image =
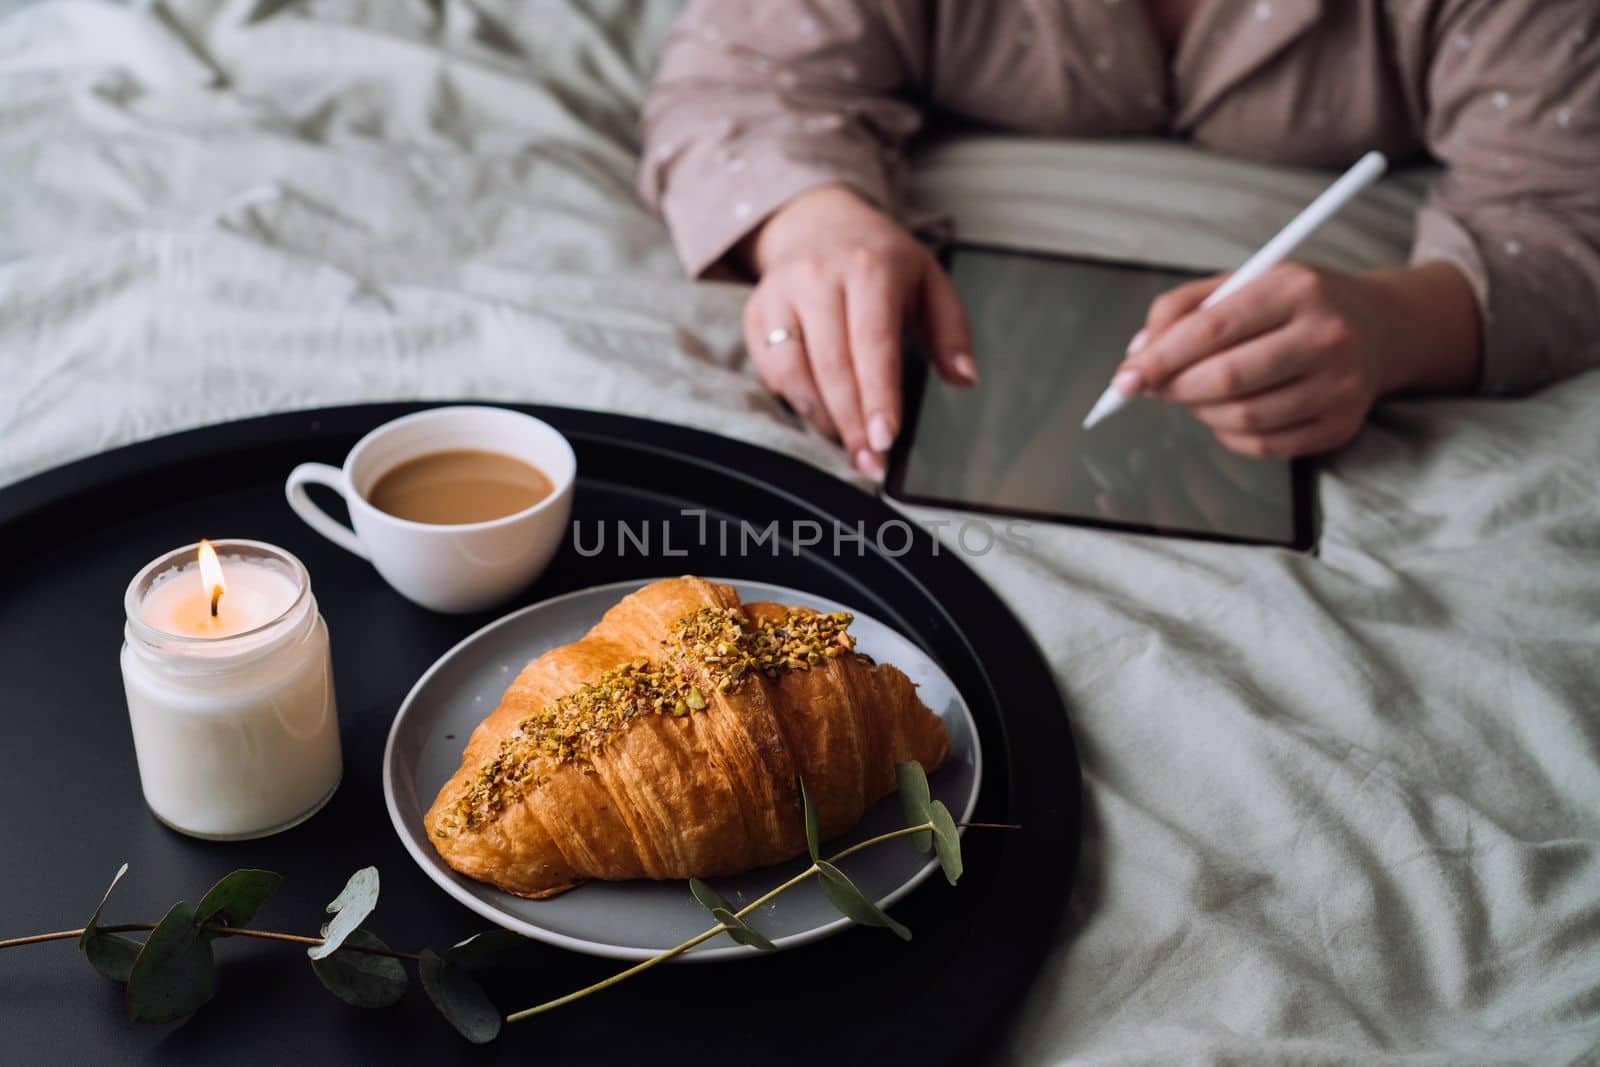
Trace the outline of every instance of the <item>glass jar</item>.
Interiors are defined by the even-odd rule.
[[[267,544],[243,539],[215,543],[229,590],[220,600],[224,620],[237,624],[232,632],[196,616],[207,614],[197,558],[198,544],[178,549],[149,563],[130,583],[125,596],[126,626],[121,665],[143,794],[155,818],[181,833],[212,840],[240,840],[276,834],[309,818],[329,800],[341,779],[342,761],[327,628],[317,608],[305,567],[293,555]],[[186,612],[170,609],[177,594],[202,606]]]

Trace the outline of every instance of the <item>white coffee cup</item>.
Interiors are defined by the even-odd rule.
[[[340,469],[321,463],[302,463],[289,474],[285,491],[292,509],[316,531],[347,550],[371,562],[390,585],[412,601],[438,612],[463,613],[486,609],[518,592],[543,571],[562,543],[570,516],[577,461],[568,440],[547,423],[519,412],[488,406],[455,406],[423,411],[388,422],[371,431],[354,446]],[[380,477],[395,466],[428,453],[455,449],[473,449],[504,453],[536,466],[554,485],[552,493],[526,509],[498,519],[464,524],[430,524],[399,518],[376,508],[366,499]],[[332,518],[312,502],[305,487],[315,483],[338,491],[348,506],[354,531]]]

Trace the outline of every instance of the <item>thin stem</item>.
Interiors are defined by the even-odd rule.
[[[516,1022],[551,1010],[613,985],[625,979],[654,967],[723,932],[727,927],[721,923],[717,926],[657,955],[591,985],[558,998],[506,1016],[506,1022]]]
[[[222,926],[213,926],[208,924],[202,928],[219,934],[243,936],[315,946],[324,945],[325,939],[284,933]],[[420,961],[420,954],[359,946],[346,941],[340,949],[404,960]]]
[[[9,939],[0,940],[0,949],[58,940],[79,938],[84,932],[83,927],[75,930],[59,931]],[[153,930],[155,925],[150,923],[125,924],[100,926],[96,928],[102,932],[111,933]]]
[[[764,894],[735,912],[736,917],[742,918],[781,893],[818,873],[818,868],[813,864],[804,871]]]
[[[554,1009],[611,986],[673,958],[729,929],[726,924],[720,924],[668,950],[579,990],[506,1016],[506,1023],[514,1023]],[[814,863],[808,868],[739,909],[734,915],[742,918],[780,894],[817,874],[819,869]],[[828,859],[832,863],[874,844],[932,829],[931,822],[881,834],[843,850]]]
[[[727,924],[720,924],[674,947],[614,975],[576,991],[507,1016],[506,1022],[516,1022],[551,1010],[608,987],[634,975],[654,967],[714,937],[728,929]],[[813,865],[734,913],[740,918],[777,895],[815,874],[818,869]]]
[[[873,845],[881,842],[922,832],[930,832],[934,829],[931,821],[920,825],[906,827],[882,834],[858,843],[843,850],[829,858],[828,862],[835,863],[839,860]]]
[[[325,944],[324,939],[278,932],[204,924],[200,928],[211,933],[233,936],[242,936],[314,946]],[[0,941],[0,949],[56,940],[75,939],[84,934],[84,928],[33,935]],[[359,946],[348,942],[342,948],[351,951],[413,961],[421,960],[419,954]],[[114,933],[154,930],[156,923],[131,923],[97,926],[101,933]]]

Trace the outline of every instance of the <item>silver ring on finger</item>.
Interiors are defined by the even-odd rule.
[[[786,327],[776,327],[768,332],[765,339],[767,348],[771,349],[790,342],[797,342],[799,338],[797,332]]]

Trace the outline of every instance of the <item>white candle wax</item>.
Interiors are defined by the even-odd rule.
[[[198,564],[182,568],[159,578],[143,599],[139,614],[146,624],[163,633],[176,636],[207,638],[227,637],[253,630],[278,618],[294,603],[299,591],[291,576],[276,568],[249,560],[236,560],[226,567],[226,592],[218,598],[217,615],[211,614],[211,598],[200,576]]]
[[[342,765],[326,627],[316,609],[304,568],[289,554],[250,541],[219,544],[226,591],[217,600],[217,615],[211,615],[211,592],[187,548],[149,565],[129,588],[127,640],[121,653],[124,682],[144,796],[154,815],[177,830],[205,838],[234,839],[262,836],[292,826],[317,811],[337,787]]]

